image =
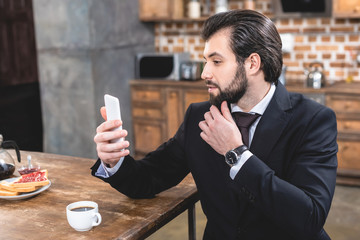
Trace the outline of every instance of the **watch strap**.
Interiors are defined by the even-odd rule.
[[[242,145],[238,147],[233,150],[234,151],[236,151],[237,155],[240,156],[247,150],[248,150],[248,147],[246,145]]]

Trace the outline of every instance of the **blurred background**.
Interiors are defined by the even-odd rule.
[[[35,150],[68,155],[96,158],[95,146],[92,140],[97,125],[102,121],[98,110],[103,104],[103,94],[108,93],[120,98],[124,123],[129,132],[129,139],[132,143],[133,136],[130,92],[129,81],[135,78],[135,54],[146,52],[169,53],[189,52],[191,61],[202,61],[203,42],[199,35],[201,27],[207,16],[223,9],[237,9],[250,8],[261,12],[272,18],[282,35],[284,46],[284,61],[287,82],[304,82],[306,78],[304,71],[314,61],[322,62],[328,84],[347,80],[360,82],[359,64],[356,60],[360,46],[360,23],[358,10],[360,1],[322,0],[321,6],[311,5],[306,8],[298,5],[299,12],[285,12],[286,6],[275,0],[260,0],[254,1],[236,0],[224,1],[207,0],[195,1],[198,5],[186,0],[147,1],[119,0],[105,0],[101,1],[85,0],[72,1],[68,0],[57,1],[35,0],[0,0],[0,131],[6,140],[15,140],[22,150]]]
[[[360,234],[359,223],[360,148],[360,0],[312,0],[302,1],[264,0],[91,0],[0,0],[0,132],[6,140],[15,140],[21,149],[97,159],[93,138],[96,128],[102,121],[99,111],[105,93],[116,96],[120,99],[123,124],[129,133],[128,140],[132,143],[130,150],[144,154],[172,135],[181,121],[181,117],[189,102],[207,99],[206,90],[199,79],[200,68],[197,62],[202,62],[204,42],[199,35],[205,19],[214,13],[233,9],[252,9],[263,13],[272,19],[280,32],[283,43],[283,58],[284,64],[282,81],[294,91],[298,91],[334,109],[338,117],[339,139],[339,182],[347,186],[337,185],[335,198],[326,227],[335,239],[356,239]],[[135,79],[150,77],[143,74],[147,67],[158,74],[164,65],[147,65],[139,70],[140,62],[138,56],[145,56],[149,52],[151,61],[164,59],[163,54],[180,59],[185,56],[187,65],[180,71],[180,62],[173,62],[171,77],[161,77],[155,74],[159,81],[135,81],[133,90],[130,83]],[[186,233],[186,215],[182,215],[155,234],[152,239],[182,239]],[[319,73],[324,83],[318,89],[308,88],[308,80],[316,80],[309,73]],[[201,237],[205,221],[198,203],[198,230]],[[188,69],[196,69],[189,75],[185,75]],[[139,149],[134,147],[136,139]],[[184,82],[172,80],[192,80]],[[163,86],[170,86],[170,91]],[[180,106],[181,110],[173,111]]]

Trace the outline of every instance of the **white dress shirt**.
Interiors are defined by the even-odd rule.
[[[274,94],[276,87],[274,84],[271,84],[270,90],[268,92],[262,100],[251,109],[248,113],[252,114],[256,114],[256,113],[260,115],[260,117],[256,119],[254,123],[250,126],[249,131],[249,145],[248,147],[250,148],[253,137],[257,126],[261,118],[272,98]],[[230,172],[230,176],[233,180],[234,179],[236,175],[245,163],[253,154],[248,150],[246,150],[241,156],[237,163],[233,166],[231,167]],[[231,112],[243,112],[243,110],[238,106],[234,104],[231,104]]]

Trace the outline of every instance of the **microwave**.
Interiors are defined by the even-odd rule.
[[[136,54],[135,71],[135,77],[139,79],[159,79],[176,80],[180,80],[181,77],[180,72],[180,67],[182,62],[186,62],[190,61],[190,53],[186,52],[180,53],[140,53]]]
[[[333,0],[299,0],[295,1],[283,0],[272,0],[274,14],[276,18],[304,18],[308,17],[312,18],[317,17],[331,17],[332,11]]]

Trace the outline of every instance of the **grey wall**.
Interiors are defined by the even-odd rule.
[[[138,19],[138,1],[130,0],[75,0],[33,0],[37,47],[44,129],[44,152],[84,157],[96,158],[96,151],[93,139],[97,125],[103,122],[99,113],[99,108],[104,105],[102,96],[106,93],[119,97],[124,125],[129,132],[129,139],[132,143],[132,130],[129,80],[134,78],[134,57],[137,52],[154,51],[154,32],[153,25],[141,23]]]

